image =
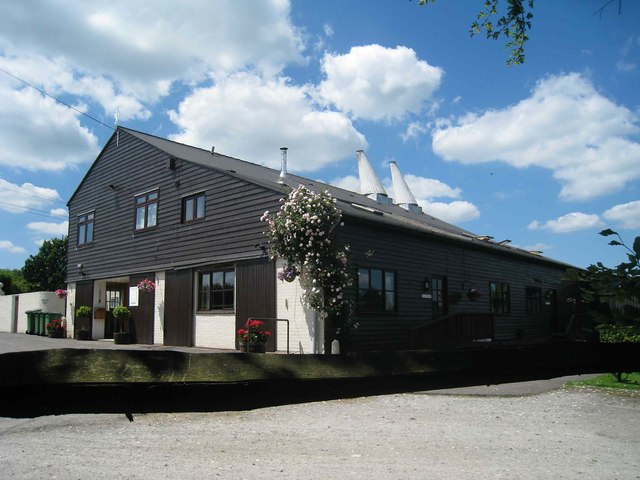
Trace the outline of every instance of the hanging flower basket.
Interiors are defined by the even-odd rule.
[[[68,293],[67,290],[61,289],[59,289],[55,291],[55,294],[60,298],[64,298],[66,297]]]
[[[285,281],[290,283],[294,281],[297,277],[299,273],[298,269],[294,266],[290,265],[285,265],[282,269],[277,272],[277,278],[281,281]]]
[[[155,291],[156,285],[153,281],[147,279],[141,280],[143,281],[138,282],[137,287],[140,291],[147,292]]]
[[[480,298],[481,294],[477,289],[473,288],[472,288],[468,290],[467,295],[468,299],[472,301],[474,301],[479,298]]]

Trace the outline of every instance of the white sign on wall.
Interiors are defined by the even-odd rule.
[[[129,306],[138,306],[139,296],[139,289],[135,286],[131,287],[129,287]]]

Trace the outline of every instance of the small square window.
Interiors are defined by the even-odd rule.
[[[94,223],[95,217],[95,212],[90,212],[82,215],[78,216],[78,233],[77,244],[82,245],[93,242]]]
[[[361,313],[371,312],[392,312],[396,310],[395,272],[378,269],[362,268],[358,268],[358,308]]]
[[[490,307],[492,313],[502,314],[506,314],[510,313],[510,287],[508,283],[502,283],[492,282],[490,285]]]
[[[139,195],[135,197],[135,230],[141,230],[153,228],[157,227],[158,197],[158,191],[148,193]]]
[[[182,217],[181,219],[183,223],[190,222],[203,219],[205,216],[205,194],[203,193],[192,195],[182,199]]]
[[[234,310],[235,272],[232,270],[216,270],[218,271],[201,272],[199,276],[198,310],[202,311],[217,310]]]

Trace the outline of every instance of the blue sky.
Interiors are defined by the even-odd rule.
[[[172,139],[278,168],[281,146],[288,146],[290,171],[358,191],[356,150],[362,148],[385,185],[390,184],[389,161],[395,160],[424,211],[474,232],[530,250],[541,250],[548,257],[583,267],[600,260],[611,267],[626,258],[622,247],[612,247],[597,232],[612,227],[631,244],[640,226],[640,1],[623,0],[620,16],[616,1],[595,15],[606,0],[537,1],[524,65],[507,68],[505,42],[469,36],[468,30],[483,2],[479,0],[441,0],[422,8],[417,1],[201,1],[101,0],[89,2],[32,0],[28,2],[3,2],[0,8],[0,255],[0,268],[20,268],[43,240],[67,233],[66,203],[110,135],[116,111],[121,125]],[[70,109],[22,83],[6,71],[74,107]]]

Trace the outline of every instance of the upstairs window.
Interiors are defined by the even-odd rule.
[[[502,283],[492,282],[490,285],[490,307],[492,313],[505,314],[510,312],[510,287],[508,283]]]
[[[235,276],[234,270],[216,270],[218,271],[201,272],[199,276],[198,310],[202,311],[215,310],[234,310]]]
[[[447,293],[447,284],[446,277],[440,276],[434,276],[430,283],[432,299],[432,312],[433,318],[438,318],[448,314]]]
[[[392,312],[396,310],[395,279],[395,272],[378,269],[362,268],[358,268],[358,308],[359,312]]]
[[[82,245],[93,242],[94,223],[95,217],[95,212],[89,212],[78,216],[78,235],[77,244]]]
[[[135,230],[141,230],[155,228],[157,225],[158,195],[158,190],[135,196]]]
[[[205,215],[205,194],[203,193],[192,195],[182,199],[182,222],[185,223],[203,219]]]

